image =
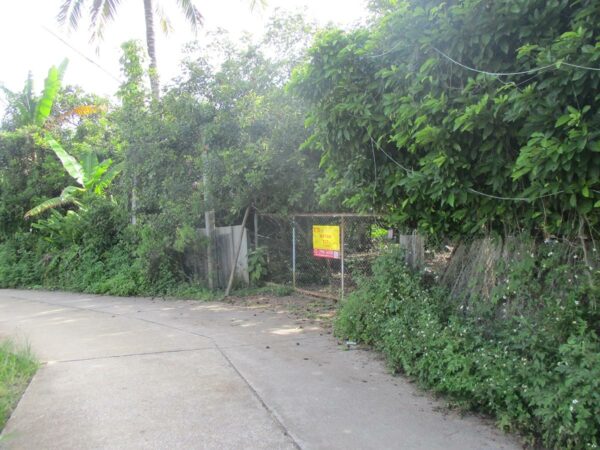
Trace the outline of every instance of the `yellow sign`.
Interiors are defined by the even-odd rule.
[[[317,257],[339,259],[340,257],[340,226],[318,225],[313,225],[313,255]]]

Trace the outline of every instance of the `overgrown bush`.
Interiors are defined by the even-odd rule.
[[[600,322],[596,303],[600,295],[597,276],[592,285],[587,277],[566,275],[565,265],[552,260],[552,256],[530,255],[526,262],[506,268],[506,281],[498,285],[491,299],[481,299],[466,306],[440,290],[425,288],[419,275],[411,273],[405,266],[401,252],[394,251],[381,257],[374,266],[373,278],[361,280],[357,291],[350,295],[340,311],[336,321],[336,333],[341,337],[353,339],[373,346],[385,355],[392,369],[417,379],[421,385],[448,396],[461,406],[495,415],[502,429],[521,431],[529,442],[537,441],[554,448],[595,448],[600,442],[600,341],[598,337]],[[563,282],[569,285],[557,289],[557,284]],[[516,296],[516,285],[522,291]]]
[[[144,227],[131,228],[123,210],[108,200],[97,199],[85,210],[63,214],[53,211],[48,218],[35,222],[31,231],[16,233],[12,238],[0,243],[0,287],[40,287],[102,294],[123,295],[137,295],[165,293],[173,286],[164,280],[167,276],[152,278],[149,265],[145,262],[147,255],[143,243],[148,241],[144,236]]]

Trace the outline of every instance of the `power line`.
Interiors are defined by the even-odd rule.
[[[79,50],[74,47],[69,43],[57,34],[45,26],[44,25],[40,25],[43,29],[61,42],[69,48],[85,59],[90,63],[98,68],[115,81],[120,82],[121,80],[106,69]]]
[[[555,67],[557,69],[562,65],[585,70],[600,71],[600,68],[596,68],[592,67],[574,64],[562,61],[557,61],[551,64],[523,71],[511,72],[492,72],[471,67],[464,64],[452,58],[437,48],[432,46],[431,48],[443,57],[455,64],[463,68],[474,72],[496,77],[503,76],[515,76],[535,73]]]
[[[389,50],[377,55],[370,55],[367,57],[372,58],[377,58],[382,57],[394,52],[403,42],[404,41],[399,41]]]
[[[553,68],[559,69],[561,65],[583,70],[600,71],[600,68],[571,63],[560,60],[544,66],[533,68],[528,70],[512,72],[495,72],[474,68],[454,59],[442,51],[432,45],[431,48],[443,57],[453,63],[467,70],[478,73],[496,77],[503,76],[514,76],[530,74]],[[394,45],[391,49],[380,54],[367,56],[370,58],[377,58],[385,56],[394,52],[403,42],[402,40]]]
[[[476,190],[472,188],[467,188],[468,191],[472,193],[494,199],[506,201],[524,201],[529,202],[549,197],[557,196],[558,195],[564,193],[564,191],[560,191],[555,193],[542,195],[534,198],[514,197],[503,197],[485,193]]]
[[[431,48],[446,59],[463,68],[474,72],[492,76],[496,77],[501,76],[513,76],[529,74],[535,73],[555,66],[557,64],[554,63],[544,66],[523,71],[513,72],[492,72],[484,70],[477,69],[466,65],[452,58],[437,48],[432,46]]]
[[[385,156],[402,169],[408,174],[410,174],[414,172],[411,168],[410,170],[405,167],[388,154],[369,134],[371,141]]]
[[[506,197],[490,194],[476,190],[472,188],[467,188],[466,190],[471,193],[493,199],[505,201],[520,201],[529,202],[559,195],[566,191],[560,191],[555,193],[542,195],[537,197],[532,198],[518,197]],[[370,136],[369,137],[372,143],[391,161],[406,172],[407,174],[411,174],[415,171],[412,169],[408,169],[391,156]],[[597,190],[592,192],[598,192]]]
[[[596,71],[600,71],[600,68],[591,67],[587,66],[579,65],[566,62],[559,62],[561,63],[556,63],[558,64],[567,66],[580,69],[587,70]]]

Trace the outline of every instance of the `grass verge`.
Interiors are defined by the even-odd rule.
[[[0,431],[2,430],[18,401],[38,368],[38,364],[28,349],[18,349],[9,341],[4,341],[0,343]]]

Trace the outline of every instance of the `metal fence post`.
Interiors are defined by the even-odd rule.
[[[341,261],[341,301],[343,302],[344,298],[345,282],[345,276],[344,272],[345,260],[344,262],[345,256],[344,250],[345,238],[345,223],[344,216],[341,216],[341,223],[340,229],[341,237],[340,253]]]
[[[296,224],[295,217],[294,215],[292,222],[292,272],[293,280],[292,280],[294,290],[296,287]]]

